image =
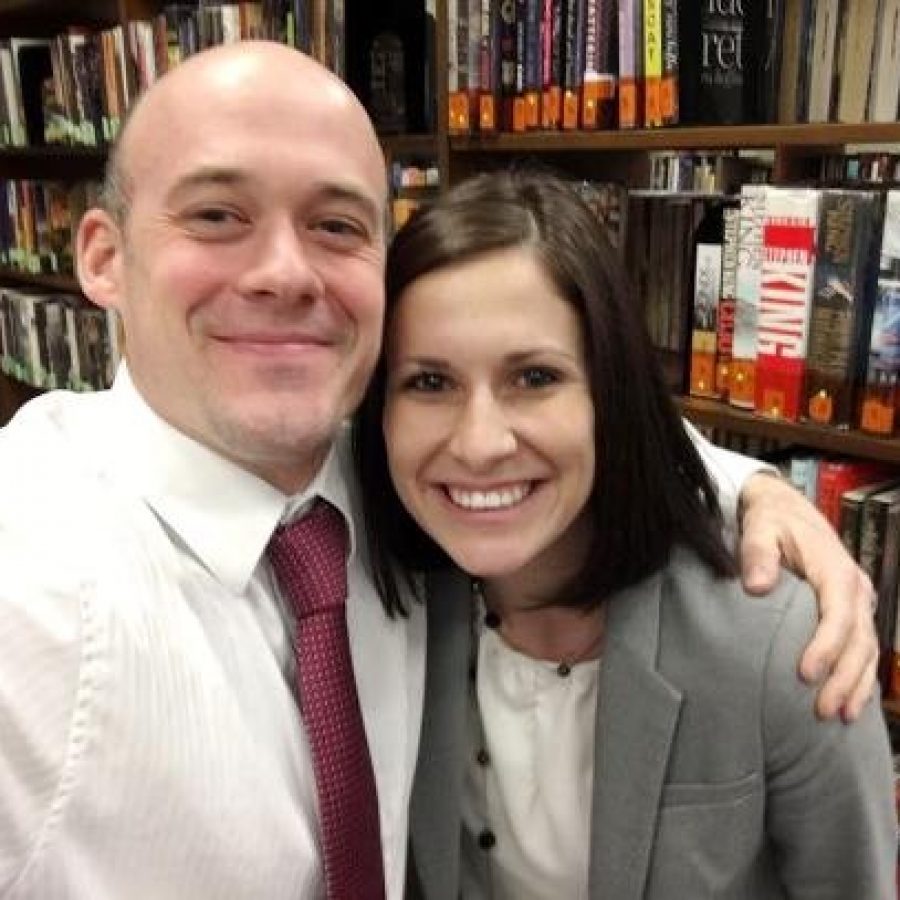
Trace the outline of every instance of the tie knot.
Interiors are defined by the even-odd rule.
[[[347,528],[342,514],[326,501],[318,498],[308,515],[289,525],[278,527],[270,540],[268,553],[281,589],[291,603],[298,618],[342,606],[346,600],[347,588],[346,562]]]

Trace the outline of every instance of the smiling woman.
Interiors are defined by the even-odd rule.
[[[392,479],[406,508],[464,570],[494,579],[495,594],[511,575],[519,585],[508,590],[527,598],[536,588],[549,560],[558,571],[564,563],[573,576],[582,559],[582,530],[569,527],[586,506],[594,481],[593,405],[577,310],[559,294],[532,252],[512,247],[414,280],[393,315],[387,339],[388,386],[384,419]]]
[[[425,715],[410,816],[415,888],[409,896],[544,900],[549,897],[690,900],[705,898],[775,900],[809,893],[831,900],[882,900],[891,888],[896,844],[888,744],[877,706],[871,703],[854,726],[814,720],[811,691],[796,679],[796,662],[815,621],[811,590],[786,572],[769,597],[750,601],[735,578],[713,486],[671,402],[617,257],[605,243],[592,213],[566,184],[545,175],[516,172],[485,175],[453,188],[400,230],[388,254],[385,348],[355,427],[355,447],[376,577],[385,598],[397,602],[394,562],[424,573],[429,619]]]

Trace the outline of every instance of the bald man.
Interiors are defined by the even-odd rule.
[[[371,894],[402,897],[406,850],[406,815],[421,715],[425,618],[416,605],[405,619],[386,616],[370,580],[340,425],[358,403],[378,354],[382,321],[386,188],[382,155],[366,114],[348,90],[328,72],[290,48],[260,41],[210,50],[187,60],[150,90],[135,108],[110,162],[103,208],[89,210],[81,223],[77,249],[81,284],[92,301],[122,314],[127,356],[111,391],[89,396],[52,392],[25,406],[0,438],[0,897],[105,900],[293,900],[325,896],[319,802],[308,734],[296,702],[292,619],[264,552],[277,525],[304,517],[317,497],[341,511],[349,527],[347,625],[358,696],[376,786],[384,886]],[[803,666],[836,668],[819,697],[824,711],[854,713],[872,690],[873,641],[866,607],[871,591],[815,512],[774,478],[751,476],[743,490],[746,571],[771,584],[780,551],[816,580],[827,616]],[[728,455],[710,456],[728,507],[751,468]]]

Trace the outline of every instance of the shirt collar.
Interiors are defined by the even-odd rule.
[[[303,516],[317,496],[328,500],[343,513],[349,529],[352,555],[356,546],[352,505],[347,485],[348,459],[342,448],[333,447],[313,481],[302,491],[290,497],[255,475],[177,430],[157,415],[137,391],[124,364],[119,369],[109,396],[116,408],[117,435],[120,445],[115,464],[126,488],[137,493],[216,578],[235,593],[244,591],[261,559],[276,525]]]

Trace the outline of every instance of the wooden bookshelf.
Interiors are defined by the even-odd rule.
[[[73,276],[59,275],[43,273],[30,273],[15,269],[0,266],[0,284],[51,290],[69,293],[79,294],[81,289],[78,280]]]
[[[63,146],[45,146],[41,147],[0,147],[0,172],[4,178],[27,178],[64,181],[97,180],[101,179],[106,158],[106,151],[98,148],[82,148]]]
[[[589,131],[542,131],[451,136],[449,140],[451,153],[586,152],[612,151],[717,150],[792,147],[818,152],[829,149],[838,150],[850,144],[869,144],[900,143],[900,123],[872,123],[854,124],[825,123],[819,124],[716,126],[680,126],[650,129]]]
[[[733,407],[726,403],[689,396],[679,396],[677,402],[684,416],[698,426],[717,428],[734,433],[777,440],[789,444],[796,444],[813,449],[900,464],[900,440],[869,435],[856,430],[840,430],[812,424],[773,419]]]

